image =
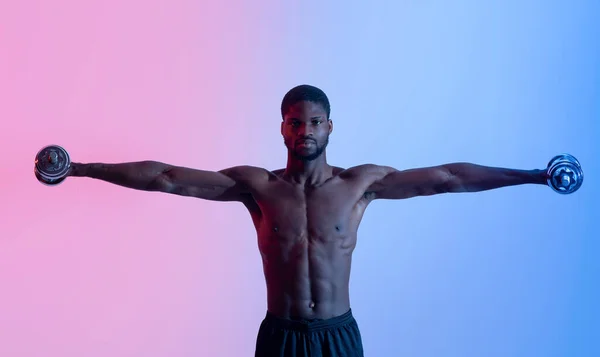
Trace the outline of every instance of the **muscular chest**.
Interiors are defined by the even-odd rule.
[[[350,185],[343,182],[334,182],[315,188],[305,188],[282,183],[275,184],[255,199],[261,210],[260,231],[263,239],[277,239],[283,242],[325,242],[350,236],[354,236],[366,205],[360,191]]]

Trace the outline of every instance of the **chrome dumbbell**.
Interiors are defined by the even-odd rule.
[[[562,154],[556,156],[549,161],[547,168],[547,183],[553,190],[561,194],[571,194],[578,190],[582,185],[584,176],[583,171],[579,162],[576,158],[569,154]]]
[[[49,145],[40,150],[35,157],[34,173],[36,178],[42,183],[48,185],[56,185],[62,182],[68,175],[71,164],[70,156],[64,148],[56,145]]]

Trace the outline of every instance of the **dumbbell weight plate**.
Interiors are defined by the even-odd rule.
[[[65,149],[56,145],[51,145],[43,148],[39,151],[35,157],[35,165],[34,170],[36,178],[42,183],[50,185],[56,185],[64,180],[70,168],[71,161],[69,155]]]
[[[56,179],[49,179],[43,178],[37,170],[35,172],[35,176],[38,180],[40,182],[47,185],[52,186],[57,185],[63,181],[67,177],[64,177]]]
[[[568,154],[562,154],[556,156],[549,161],[548,166],[548,171],[549,176],[548,181],[548,185],[556,192],[562,194],[570,194],[576,191],[581,187],[583,180],[583,171],[579,162],[576,158]]]
[[[548,168],[552,167],[554,165],[560,161],[563,161],[570,162],[576,165],[577,167],[581,168],[581,165],[577,159],[573,156],[569,154],[561,154],[554,157],[550,160],[548,164]]]

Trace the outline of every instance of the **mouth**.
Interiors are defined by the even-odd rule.
[[[315,145],[316,143],[312,140],[298,140],[297,142],[296,140],[296,145],[299,146],[306,146]]]

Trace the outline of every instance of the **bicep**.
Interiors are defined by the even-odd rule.
[[[211,171],[201,170],[183,167],[172,167],[165,171],[161,178],[162,181],[161,186],[164,192],[185,196],[195,197],[208,200],[219,201],[241,201],[248,188],[245,180],[248,175],[248,169],[241,167],[234,167],[218,171]]]
[[[426,196],[448,192],[449,188],[452,183],[452,173],[444,166],[435,166],[431,167],[403,170],[398,170],[387,167],[382,169],[382,173],[375,180],[369,189],[375,199],[403,199],[418,196]]]

